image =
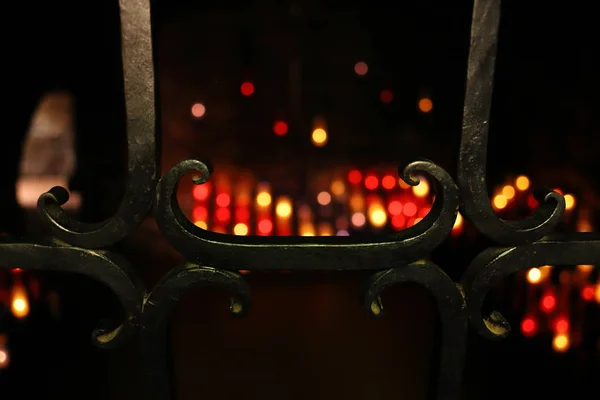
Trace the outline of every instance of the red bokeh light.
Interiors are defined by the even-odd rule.
[[[416,215],[418,210],[416,205],[412,202],[408,202],[404,204],[403,209],[403,214],[408,217],[412,217]]]
[[[563,334],[568,332],[570,327],[569,322],[565,317],[562,317],[557,319],[554,325],[555,331],[558,333],[563,333]]]
[[[226,193],[221,193],[216,197],[215,201],[218,207],[228,207],[231,201],[231,200],[230,196]]]
[[[522,333],[526,336],[532,336],[535,332],[537,329],[537,324],[536,322],[533,318],[529,317],[523,320],[521,324],[521,329]]]
[[[208,218],[208,211],[206,207],[202,206],[198,206],[193,208],[192,215],[194,222],[198,221],[202,221],[206,222]]]
[[[393,177],[395,176],[390,175],[386,175],[382,180],[382,186],[386,189],[390,190],[394,188],[396,185],[396,178]]]
[[[231,218],[231,214],[228,208],[220,208],[216,210],[215,215],[216,219],[221,222],[226,222]]]
[[[273,129],[274,133],[279,136],[283,136],[287,134],[288,132],[288,124],[283,121],[276,121],[274,124]]]
[[[582,298],[587,301],[591,301],[594,299],[595,295],[595,290],[593,285],[588,285],[584,287],[581,292]]]
[[[539,204],[539,203],[532,194],[530,194],[527,199],[527,204],[529,208],[536,208]]]
[[[352,184],[356,184],[354,185],[360,184],[360,183],[362,180],[362,175],[360,171],[356,170],[353,170],[348,173],[348,181]]]
[[[542,297],[541,304],[541,309],[546,312],[550,312],[555,308],[556,304],[556,299],[554,295],[550,294],[547,294]]]
[[[400,229],[404,227],[406,223],[406,220],[404,216],[400,214],[393,216],[392,220],[391,221],[393,227],[397,229]]]
[[[245,222],[249,220],[250,218],[250,212],[248,208],[246,207],[237,207],[235,213],[235,217],[238,222]]]
[[[395,201],[391,201],[388,206],[388,210],[389,214],[394,215],[398,215],[402,213],[402,204],[400,201],[394,200]]]
[[[385,89],[380,92],[380,99],[384,104],[388,104],[392,102],[394,97],[392,91],[388,89]]]
[[[262,219],[258,224],[258,229],[259,233],[264,234],[269,234],[271,233],[273,229],[273,225],[271,221],[267,219]]]
[[[242,94],[245,96],[251,96],[254,92],[254,85],[250,82],[243,82],[240,89]]]
[[[207,199],[209,195],[210,191],[210,186],[206,183],[204,184],[194,186],[193,191],[193,196],[195,200],[199,201],[203,201]]]
[[[366,188],[370,190],[374,190],[378,188],[379,182],[378,178],[374,175],[369,175],[365,177],[365,179],[364,184]]]

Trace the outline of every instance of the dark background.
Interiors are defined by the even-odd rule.
[[[270,1],[213,3],[188,1],[154,2],[155,40],[162,133],[162,170],[190,155],[207,155],[215,165],[246,167],[265,179],[283,175],[291,180],[302,179],[302,170],[352,163],[357,166],[404,163],[418,157],[430,158],[455,175],[460,132],[472,3],[369,1],[355,6],[327,1],[280,2]],[[365,274],[251,274],[248,278],[255,297],[254,311],[244,320],[231,319],[226,312],[226,293],[191,292],[176,311],[173,324],[175,370],[179,398],[346,398],[351,399],[424,398],[427,387],[435,313],[427,293],[411,285],[386,292],[387,316],[374,322],[361,308],[358,297]],[[526,173],[539,185],[560,186],[576,194],[589,193],[590,207],[598,209],[599,167],[598,31],[591,6],[584,2],[564,4],[505,1],[503,6],[488,160],[488,182],[493,186],[510,173]],[[59,289],[64,303],[63,318],[51,321],[43,307],[35,308],[27,321],[18,323],[5,314],[1,321],[11,338],[12,368],[0,373],[0,398],[140,398],[135,345],[110,352],[94,349],[88,337],[99,319],[118,314],[118,307],[108,290],[93,282],[73,276],[36,274],[44,287]],[[518,395],[539,398],[584,398],[597,389],[594,382],[600,371],[594,338],[586,348],[560,355],[551,352],[550,336],[526,340],[516,333],[502,342],[490,342],[471,334],[464,386],[466,399],[492,399]],[[120,72],[113,62],[94,64],[118,54],[118,35],[93,35],[96,26],[113,33],[115,8],[102,13],[65,2],[60,9],[43,9],[11,10],[23,25],[13,39],[25,47],[27,34],[50,41],[53,26],[59,26],[65,48],[63,56],[75,64],[70,71],[81,81],[94,80],[94,72],[105,74],[103,79],[120,81]],[[149,222],[121,246],[150,286],[180,259],[165,244]],[[483,241],[447,243],[434,253],[434,259],[456,280],[474,255],[489,243]],[[329,144],[320,150],[310,145],[311,118],[318,113],[328,118]],[[293,96],[288,72],[294,60],[302,66],[301,97]],[[282,139],[271,133],[274,119],[288,120],[291,131]],[[197,122],[190,117],[190,106],[197,101],[207,105],[206,117]],[[255,82],[256,93],[250,100],[239,95],[239,86],[245,79]],[[420,114],[415,104],[424,95],[431,97],[435,109],[429,114]],[[366,60],[370,72],[362,79],[353,73],[354,62]],[[387,106],[378,101],[381,89],[392,89],[395,100]],[[513,321],[519,320],[507,299],[498,306]],[[98,94],[98,104],[120,104],[121,98]],[[89,43],[72,33],[87,28]],[[597,305],[586,318],[599,321]],[[96,117],[101,122],[107,111],[99,106]],[[27,18],[31,12],[38,16],[37,26]],[[12,66],[24,60],[6,58]],[[52,65],[56,75],[61,75],[61,67]]]

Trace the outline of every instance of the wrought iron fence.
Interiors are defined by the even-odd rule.
[[[55,238],[50,241],[28,242],[5,240],[0,244],[0,267],[68,271],[86,275],[106,285],[118,296],[127,316],[115,329],[99,329],[92,334],[97,346],[109,348],[119,345],[137,333],[145,370],[145,398],[162,400],[171,398],[167,350],[167,332],[170,312],[184,293],[196,286],[216,286],[225,288],[235,294],[229,309],[234,316],[241,316],[249,312],[251,305],[250,287],[236,271],[241,264],[246,270],[371,270],[373,274],[366,284],[363,303],[368,313],[378,316],[383,312],[379,294],[396,283],[415,282],[426,288],[434,297],[441,321],[441,344],[436,376],[430,390],[435,399],[455,399],[459,397],[469,323],[477,332],[490,339],[502,339],[510,333],[510,324],[497,312],[482,316],[482,303],[489,290],[502,278],[517,271],[543,265],[600,264],[600,237],[593,233],[552,234],[553,229],[565,210],[565,199],[550,189],[540,189],[535,193],[540,205],[533,215],[521,221],[509,221],[498,218],[490,204],[485,176],[489,122],[501,0],[474,0],[462,134],[456,183],[448,173],[429,160],[414,161],[399,171],[400,177],[413,186],[419,184],[416,174],[428,176],[436,196],[431,212],[417,224],[403,231],[384,236],[362,237],[243,237],[209,232],[191,223],[180,209],[176,196],[177,183],[188,172],[195,172],[194,183],[201,185],[210,179],[211,167],[202,161],[194,158],[181,161],[157,181],[154,74],[149,0],[120,0],[123,68],[126,93],[127,127],[129,157],[127,189],[117,213],[107,221],[95,224],[82,223],[69,216],[61,207],[68,199],[68,190],[56,186],[39,197],[38,210]],[[147,290],[119,255],[103,250],[133,232],[154,206],[155,219],[163,235],[189,261],[168,272],[153,289]],[[498,244],[478,255],[467,268],[460,282],[452,281],[441,267],[428,260],[428,255],[449,235],[459,210],[477,230]]]

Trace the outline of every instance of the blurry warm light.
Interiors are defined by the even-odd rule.
[[[542,311],[546,312],[550,312],[553,311],[556,306],[556,297],[551,294],[547,294],[542,297],[541,302],[541,307]]]
[[[527,279],[529,283],[535,284],[540,282],[542,275],[541,271],[537,268],[532,268],[528,271],[527,275]]]
[[[359,193],[352,195],[349,202],[350,208],[353,211],[358,211],[363,209],[364,207],[364,199]]]
[[[591,273],[594,267],[593,265],[577,265],[576,268],[580,273],[587,274]]]
[[[349,232],[346,230],[339,230],[336,234],[336,236],[349,236]]]
[[[210,187],[207,183],[199,185],[194,186],[193,191],[193,197],[198,201],[202,201],[207,199],[209,195],[210,191]]]
[[[408,189],[412,187],[408,184],[401,178],[398,179],[399,186],[403,189]]]
[[[5,368],[8,366],[9,360],[8,351],[4,348],[0,348],[0,369]]]
[[[371,175],[367,175],[365,178],[364,184],[366,188],[370,190],[374,190],[378,188],[379,182],[378,177],[372,174]]]
[[[493,200],[493,204],[495,208],[500,209],[500,210],[505,208],[506,207],[508,202],[506,197],[503,195],[496,195]]]
[[[535,333],[537,329],[537,323],[534,318],[530,317],[527,317],[522,321],[521,326],[521,330],[524,336],[529,337],[533,336]]]
[[[600,283],[598,283],[597,285],[596,283],[595,300],[598,303],[600,303]]]
[[[245,236],[248,234],[249,230],[247,225],[243,223],[239,223],[234,226],[234,234],[237,235],[241,236]]]
[[[257,204],[261,207],[266,207],[270,205],[272,200],[271,195],[267,192],[261,192],[257,194],[256,200]]]
[[[519,191],[524,191],[530,188],[530,182],[529,178],[523,175],[518,177],[517,177],[515,181],[515,185]]]
[[[399,214],[393,216],[391,222],[393,227],[397,229],[400,229],[404,227],[406,223],[406,219],[403,215]]]
[[[419,110],[424,113],[427,113],[431,111],[433,107],[433,103],[432,103],[431,99],[427,98],[423,98],[419,100],[418,105]]]
[[[195,225],[200,228],[206,230],[208,229],[208,226],[206,222],[201,220],[199,220],[194,222]]]
[[[226,193],[221,193],[216,197],[215,202],[219,207],[227,207],[229,206],[231,201],[231,197]]]
[[[552,266],[548,265],[540,267],[537,268],[540,270],[541,276],[540,280],[544,280],[545,279],[551,274],[552,270]]]
[[[299,232],[301,236],[315,236],[315,232],[314,227],[311,223],[303,223],[299,228]]]
[[[376,227],[382,227],[386,224],[387,220],[387,215],[383,207],[379,206],[373,206],[369,211],[369,219],[372,225]]]
[[[317,128],[313,130],[312,135],[312,141],[315,146],[320,147],[324,146],[326,144],[327,140],[327,132],[322,128]]]
[[[569,332],[570,326],[568,319],[565,317],[560,317],[555,321],[554,326],[556,332],[564,334]]]
[[[595,294],[595,289],[593,285],[588,285],[584,287],[583,287],[581,291],[581,295],[583,299],[587,301],[591,301],[594,300]]]
[[[510,185],[507,185],[503,187],[502,191],[502,195],[506,197],[508,200],[513,199],[516,193],[514,187]]]
[[[192,215],[193,221],[206,221],[208,218],[208,210],[206,207],[202,206],[196,206],[198,207],[194,207],[192,211]]]
[[[428,196],[430,189],[429,185],[427,181],[423,179],[421,179],[419,184],[413,187],[412,189],[415,196],[420,197]]]
[[[390,190],[394,188],[396,185],[396,179],[394,176],[390,175],[386,175],[382,180],[382,186],[386,189]]]
[[[29,313],[30,308],[28,298],[25,289],[22,284],[18,283],[13,286],[11,298],[11,310],[13,315],[17,318],[25,318]]]
[[[576,203],[575,197],[574,196],[570,194],[566,194],[564,197],[566,210],[571,210],[575,207]]]
[[[192,106],[191,111],[192,115],[196,118],[200,118],[204,116],[206,111],[206,110],[205,106],[201,103],[197,103]]]
[[[225,222],[229,221],[231,217],[231,213],[229,209],[227,208],[218,208],[215,212],[215,216],[217,220],[221,222]]]
[[[416,215],[418,210],[416,205],[412,202],[408,202],[404,204],[403,209],[403,214],[408,217],[412,217]]]
[[[463,218],[461,214],[459,213],[457,213],[454,225],[453,226],[453,230],[459,230],[462,228],[463,222]]]
[[[317,197],[317,201],[320,205],[324,206],[328,205],[331,201],[331,196],[328,192],[322,191],[324,192],[320,192]]]
[[[366,75],[368,71],[368,66],[365,62],[361,61],[360,61],[356,63],[354,67],[354,70],[357,75],[362,76]]]
[[[402,213],[402,204],[401,202],[397,200],[392,200],[388,205],[388,211],[390,215],[397,215]]]
[[[352,224],[356,227],[363,227],[366,221],[365,215],[363,213],[357,212],[352,215],[351,220]]]
[[[240,88],[241,92],[244,96],[251,96],[254,92],[254,85],[250,82],[244,82],[241,86]]]
[[[336,180],[332,182],[330,189],[333,194],[337,196],[340,196],[344,194],[345,190],[345,186],[343,182],[339,180]]]
[[[280,198],[277,203],[275,211],[277,215],[278,216],[282,218],[289,218],[292,213],[292,207],[291,202],[289,199],[285,198]]]
[[[275,134],[279,136],[283,136],[287,134],[288,132],[288,124],[283,121],[276,121],[273,126],[273,130]]]
[[[267,219],[263,219],[265,220],[261,220],[258,224],[258,231],[260,234],[264,234],[266,235],[271,233],[273,229],[273,225],[271,221]]]
[[[330,225],[332,224],[326,223],[325,222],[320,224],[319,225],[319,235],[322,236],[332,236],[334,232],[333,231],[333,227]]]
[[[362,179],[362,173],[358,170],[351,170],[348,174],[348,180],[351,184],[355,184],[356,185],[361,183]]]
[[[568,336],[565,334],[557,334],[554,338],[552,342],[553,349],[558,352],[564,352],[568,350],[570,345],[570,341]]]
[[[249,209],[245,207],[237,207],[235,211],[235,216],[236,220],[240,222],[244,222],[250,220],[251,215]]]
[[[394,97],[392,91],[388,89],[385,89],[380,92],[380,99],[384,104],[388,104],[392,102]]]

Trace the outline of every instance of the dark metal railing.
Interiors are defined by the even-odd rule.
[[[489,202],[485,177],[488,131],[501,0],[475,0],[473,15],[457,185],[446,171],[430,161],[415,161],[400,171],[400,176],[410,185],[418,185],[417,174],[427,176],[437,195],[431,212],[414,227],[390,235],[369,237],[240,237],[209,232],[194,225],[183,215],[176,198],[177,183],[187,172],[196,172],[194,182],[199,185],[210,179],[211,171],[208,165],[197,159],[182,160],[156,182],[155,97],[149,0],[120,0],[129,161],[127,190],[117,214],[103,223],[87,224],[71,218],[60,207],[69,199],[65,188],[56,187],[39,197],[38,209],[56,239],[51,242],[28,243],[6,240],[0,244],[1,267],[68,271],[87,275],[111,288],[120,300],[126,314],[125,320],[116,329],[95,331],[92,338],[101,347],[115,347],[138,331],[145,372],[145,398],[163,400],[171,397],[167,353],[167,330],[170,312],[184,293],[196,286],[220,286],[235,294],[229,309],[233,315],[242,316],[251,309],[250,287],[236,271],[241,264],[246,270],[372,270],[375,274],[367,281],[363,304],[368,312],[377,316],[383,311],[378,294],[395,283],[416,282],[432,293],[438,309],[441,325],[440,363],[430,391],[436,399],[458,399],[466,347],[467,321],[482,335],[491,339],[503,339],[510,331],[510,325],[498,312],[482,317],[481,304],[493,285],[509,274],[540,265],[600,264],[600,236],[592,233],[551,234],[566,207],[562,195],[547,189],[537,190],[536,197],[541,204],[531,217],[518,221],[505,221],[496,216]],[[168,272],[151,291],[147,291],[118,255],[102,250],[133,232],[153,206],[158,227],[173,247],[186,257],[188,262]],[[459,210],[477,230],[503,247],[488,248],[475,258],[459,283],[453,282],[440,267],[427,260],[428,254],[448,237]]]

